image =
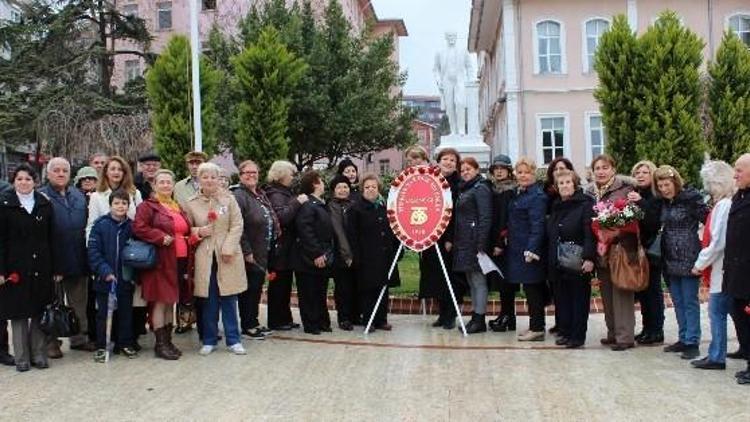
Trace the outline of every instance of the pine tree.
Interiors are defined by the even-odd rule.
[[[250,45],[232,60],[238,84],[237,90],[240,98],[235,111],[235,142],[233,150],[237,160],[252,159],[263,169],[267,169],[274,160],[287,158],[289,146],[288,131],[289,108],[295,88],[307,69],[307,65],[293,53],[289,52],[280,39],[278,31],[271,27],[266,27],[260,34],[257,42]]]
[[[682,25],[677,15],[671,11],[665,11],[639,40],[639,74],[638,78],[639,94],[636,98],[635,104],[638,111],[635,136],[637,157],[650,159],[658,164],[669,164],[675,167],[687,181],[695,183],[699,182],[699,170],[704,160],[705,144],[702,134],[702,123],[700,118],[701,86],[699,67],[702,61],[703,42],[694,32]]]
[[[600,104],[603,125],[606,129],[606,151],[616,159],[622,169],[628,169],[638,161],[638,157],[636,153],[635,130],[637,114],[634,103],[638,90],[638,67],[636,66],[638,53],[638,43],[635,35],[624,15],[618,15],[613,20],[611,28],[602,35],[596,54],[594,67],[599,78],[599,84],[594,92],[594,96]]]
[[[709,138],[710,151],[714,159],[722,160],[732,163],[742,154],[750,151],[750,52],[747,47],[736,34],[727,31],[717,52],[716,60],[709,65],[709,73],[711,80],[708,97],[712,127]]]
[[[190,51],[189,40],[184,36],[174,36],[169,41],[167,46],[146,75],[146,86],[152,113],[152,125],[156,150],[160,154],[163,166],[172,170],[180,177],[185,174],[184,155],[193,149],[192,103]],[[219,86],[220,76],[204,57],[200,59],[200,73],[203,149],[209,156],[214,153],[216,144],[216,119],[215,100]]]

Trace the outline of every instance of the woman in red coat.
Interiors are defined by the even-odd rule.
[[[187,279],[188,247],[189,225],[187,217],[172,197],[174,185],[174,174],[168,170],[159,170],[154,178],[155,194],[138,206],[133,227],[134,236],[157,247],[157,264],[154,268],[140,271],[140,277],[142,284],[143,298],[151,305],[151,323],[156,337],[155,356],[169,360],[177,360],[182,353],[172,344],[171,337],[174,305],[178,302],[180,294],[179,281]]]

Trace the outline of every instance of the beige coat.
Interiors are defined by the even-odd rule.
[[[202,194],[197,195],[189,199],[185,204],[184,209],[191,223],[193,237],[197,236],[198,228],[209,224],[208,218],[209,210],[213,210],[217,214],[217,218],[213,223],[213,235],[200,240],[197,246],[195,254],[194,295],[204,298],[208,297],[211,268],[214,255],[218,266],[218,285],[221,297],[238,294],[247,289],[247,282],[243,257],[240,245],[240,240],[243,230],[243,221],[240,209],[233,195],[225,191],[220,191],[215,197],[210,199]],[[221,260],[222,255],[233,255],[232,260],[228,265]]]

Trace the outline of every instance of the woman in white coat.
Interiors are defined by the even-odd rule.
[[[724,161],[710,161],[704,165],[701,171],[701,175],[705,189],[710,195],[713,208],[708,216],[703,235],[703,247],[695,263],[692,271],[694,275],[703,275],[704,281],[708,281],[710,288],[709,310],[711,341],[707,357],[690,362],[694,367],[700,369],[725,369],[725,362],[727,351],[727,315],[731,309],[732,298],[722,291],[724,250],[726,237],[726,230],[732,195],[734,194],[734,169]]]

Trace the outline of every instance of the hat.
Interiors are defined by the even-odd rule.
[[[491,172],[497,167],[512,169],[512,162],[509,156],[501,154],[494,156],[491,167],[490,165],[489,171]]]
[[[156,161],[160,162],[161,161],[160,156],[155,152],[151,151],[142,155],[138,158],[138,162],[140,163],[150,161]]]
[[[354,167],[357,171],[358,173],[358,168],[351,159],[347,158],[346,158],[339,162],[337,172],[339,174],[343,174],[344,170],[348,167]]]
[[[206,153],[199,151],[192,151],[187,153],[184,157],[186,162],[195,161],[200,161],[204,162],[208,161],[208,156]]]
[[[331,190],[331,191],[335,190],[336,186],[341,183],[348,185],[346,186],[350,186],[350,182],[348,178],[342,175],[337,175],[330,181],[329,186]]]
[[[98,180],[98,172],[94,168],[89,166],[85,166],[78,170],[74,179],[74,184],[77,185],[81,179],[88,178],[93,178]]]

